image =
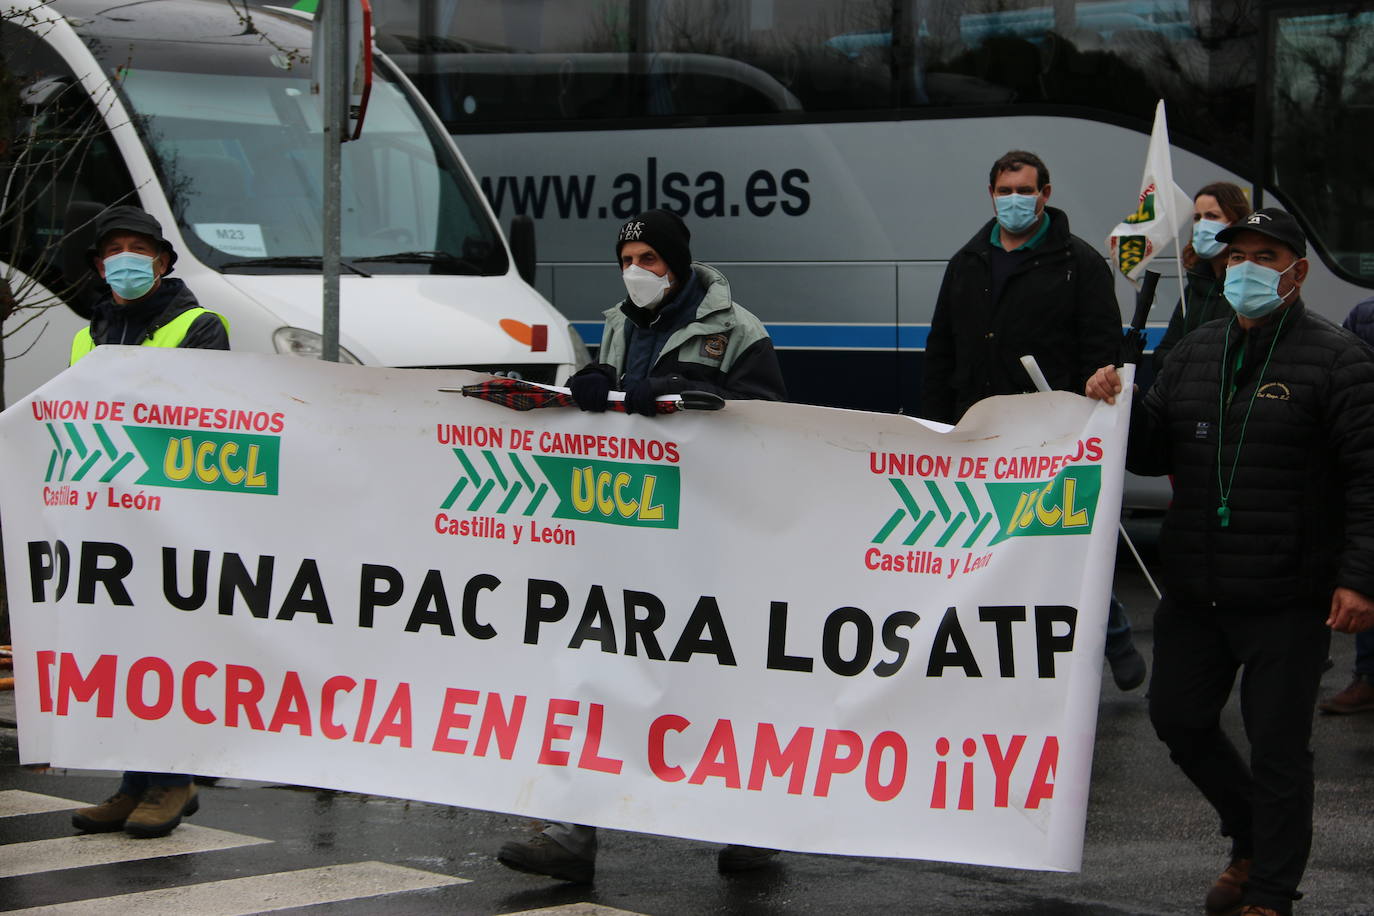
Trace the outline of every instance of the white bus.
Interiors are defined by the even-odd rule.
[[[0,88],[10,141],[23,141],[0,159],[0,274],[20,301],[4,323],[5,403],[13,403],[66,366],[73,332],[87,319],[94,292],[84,255],[93,214],[117,202],[139,205],[157,218],[180,256],[175,268],[204,306],[226,315],[233,349],[318,356],[321,337],[321,107],[310,91],[311,22],[290,10],[247,8],[220,0],[155,0],[119,5],[83,0],[17,0],[0,12]],[[517,268],[523,251],[512,251],[451,138],[409,81],[379,54],[362,138],[343,145],[341,343],[344,361],[400,367],[463,367],[511,374],[552,384],[586,361],[586,351],[566,320],[528,284]],[[533,249],[524,247],[525,273],[533,278]]]
[[[1106,251],[1105,236],[1135,205],[1156,100],[1167,101],[1175,179],[1187,193],[1219,179],[1251,187],[1253,201],[1294,211],[1310,237],[1313,270],[1304,292],[1309,305],[1339,321],[1356,302],[1374,294],[1374,194],[1365,165],[1374,123],[1374,16],[1354,3],[1251,3],[1222,0],[533,0],[516,4],[488,0],[374,0],[379,41],[413,79],[461,145],[497,215],[530,214],[539,226],[540,289],[595,344],[602,310],[624,293],[611,263],[617,223],[644,207],[663,206],[687,217],[695,256],[723,268],[737,299],[764,319],[778,346],[790,396],[802,402],[916,413],[924,342],[945,262],[992,213],[986,192],[989,165],[1010,148],[1036,151],[1052,171],[1053,204],[1067,212],[1073,232]],[[1150,339],[1157,341],[1179,294],[1173,257],[1154,262],[1165,275],[1151,319]],[[1117,280],[1124,324],[1134,308],[1132,287]]]

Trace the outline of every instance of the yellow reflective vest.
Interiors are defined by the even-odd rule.
[[[215,314],[225,326],[226,333],[229,329],[229,323],[223,316],[198,306],[186,310],[158,329],[147,339],[142,342],[142,346],[165,347],[176,348],[185,337],[191,325],[203,314]],[[79,330],[73,339],[69,364],[73,365],[95,348],[89,327]]]

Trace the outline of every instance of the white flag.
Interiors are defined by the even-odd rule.
[[[1137,285],[1147,266],[1171,241],[1176,243],[1178,233],[1192,216],[1192,199],[1175,184],[1173,178],[1164,102],[1160,99],[1157,108],[1136,209],[1112,230],[1107,241],[1113,262],[1128,280]]]

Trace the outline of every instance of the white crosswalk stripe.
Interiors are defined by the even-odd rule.
[[[142,860],[169,856],[212,851],[269,843],[269,840],[198,826],[184,824],[165,837],[146,840],[135,840],[121,833],[90,834],[4,845],[4,855],[0,859],[0,879],[55,870]]]
[[[0,790],[0,817],[45,813],[82,807],[88,803],[19,790]]]
[[[5,916],[103,916],[113,913],[136,913],[140,916],[185,916],[188,912],[201,916],[243,916],[311,905],[382,896],[388,894],[467,883],[465,879],[372,861],[209,882],[187,887],[169,888],[5,912]]]
[[[116,913],[136,913],[140,916],[246,916],[298,907],[341,902],[470,883],[469,879],[371,861],[296,870],[4,911],[0,916],[105,916]],[[81,835],[1,845],[0,850],[0,878],[10,878],[96,865],[104,865],[267,844],[270,840],[184,823],[167,837],[137,841],[121,833]],[[17,790],[0,790],[0,818],[56,812],[87,806],[88,802]],[[505,914],[501,916],[647,916],[639,913],[591,903],[577,902]]]

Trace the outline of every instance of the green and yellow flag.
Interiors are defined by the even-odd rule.
[[[1113,262],[1126,278],[1137,285],[1147,266],[1170,242],[1176,242],[1178,233],[1191,218],[1191,198],[1176,185],[1173,180],[1164,101],[1159,100],[1140,189],[1134,211],[1112,230],[1107,241]]]

